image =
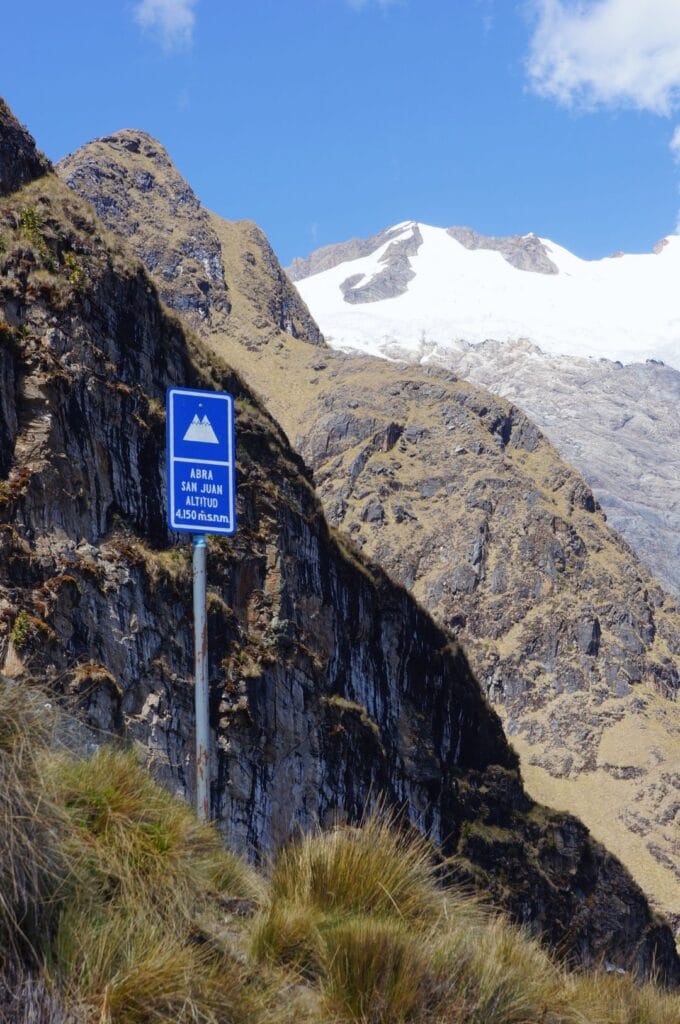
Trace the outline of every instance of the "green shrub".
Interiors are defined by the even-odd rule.
[[[67,277],[70,284],[77,288],[82,288],[85,284],[87,280],[87,275],[85,269],[73,252],[67,252],[64,256],[64,262],[67,272]]]
[[[24,610],[20,610],[14,622],[10,635],[13,645],[18,652],[22,652],[28,645],[33,635],[33,628],[31,624],[31,618]]]
[[[45,267],[52,273],[56,272],[56,264],[47,244],[39,216],[34,207],[26,207],[21,210],[19,217],[19,229],[24,236],[33,246]]]

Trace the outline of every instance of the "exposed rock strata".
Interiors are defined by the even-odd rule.
[[[497,251],[513,266],[520,270],[551,274],[557,273],[558,269],[550,259],[542,241],[535,235],[495,237],[482,235],[470,228],[454,226],[448,229],[448,234],[469,249],[487,249]],[[354,239],[320,248],[307,257],[294,259],[286,271],[291,281],[297,281],[340,265],[346,262],[369,256],[390,241],[398,240],[402,230],[399,225],[365,239]],[[418,227],[414,223],[414,240],[404,252],[406,256],[415,256],[422,241]],[[353,301],[358,302],[375,301],[379,298],[389,298],[402,292],[393,291],[388,294],[377,296],[356,297]],[[393,243],[399,246],[399,240]]]
[[[468,227],[452,227],[447,230],[448,234],[469,249],[487,249],[500,252],[506,261],[519,270],[550,274],[558,274],[558,269],[548,256],[546,248],[540,238],[533,234],[499,237],[482,235]]]
[[[60,174],[72,189],[86,195],[104,221],[121,226],[146,266],[155,276],[162,300],[182,314],[192,326],[208,330],[230,312],[230,296],[225,281],[221,247],[216,237],[209,215],[156,140],[144,132],[125,130],[90,143],[87,159],[67,157],[59,163]],[[316,326],[286,278],[263,237],[258,242],[258,252],[269,264],[270,273],[277,278],[277,308],[262,310],[262,325],[272,323],[293,335],[320,336]],[[162,223],[154,223],[148,216],[150,194],[162,198],[164,207],[171,216]],[[252,257],[247,250],[240,254],[245,261]]]
[[[459,857],[460,870],[493,893],[516,917],[583,962],[605,955],[625,965],[649,970],[655,957],[671,981],[680,981],[680,969],[669,929],[651,916],[642,894],[619,863],[590,839],[579,821],[538,808],[526,797],[497,717],[485,704],[463,654],[404,591],[331,535],[302,463],[238,377],[201,349],[164,311],[141,265],[107,245],[89,208],[52,177],[0,206],[0,222],[10,237],[0,284],[2,427],[7,444],[0,503],[0,658],[6,672],[35,674],[69,697],[91,727],[141,741],[149,750],[156,774],[183,793],[191,792],[191,619],[187,544],[175,544],[165,528],[163,397],[168,384],[228,388],[236,395],[239,412],[239,534],[234,540],[211,540],[209,603],[211,720],[216,749],[212,799],[221,825],[233,844],[263,856],[295,829],[338,815],[357,820],[372,796],[382,793]],[[26,244],[21,212],[33,209],[41,244]]]
[[[300,281],[301,295],[310,297],[335,348],[363,348],[412,363],[435,362],[516,402],[537,421],[562,454],[582,472],[614,524],[664,585],[680,597],[680,500],[677,405],[680,375],[673,356],[675,315],[672,304],[672,264],[655,259],[673,242],[666,238],[653,247],[654,258],[625,256],[628,269],[618,286],[634,297],[623,320],[617,313],[616,291],[600,309],[598,297],[616,278],[606,260],[587,264],[532,235],[490,239],[467,228],[427,229],[432,245],[447,241],[450,279],[448,286],[425,256],[424,262],[406,259],[404,274],[421,297],[417,305],[386,302],[376,307],[357,297],[364,309],[342,309],[342,266],[334,278],[335,303],[316,288],[312,279]],[[496,261],[470,259],[450,248],[446,233],[470,249],[496,249],[529,280],[507,279],[497,292],[488,288],[499,268]],[[465,281],[464,291],[485,299],[486,314],[463,301],[459,309],[447,305],[445,294]],[[616,351],[614,328],[629,366],[613,358],[587,358],[587,353]],[[333,265],[334,256],[345,252],[343,244],[320,250],[324,262]],[[350,253],[343,272],[358,284],[359,267]],[[559,281],[539,281],[536,273],[554,273],[559,265],[564,271]],[[519,307],[505,301],[517,286],[525,297]],[[428,282],[437,289],[426,302],[423,287]],[[557,320],[553,303],[566,302]],[[658,353],[667,353],[669,366],[659,362]],[[315,253],[301,266],[315,267]],[[591,278],[591,293],[582,290],[586,278]],[[565,334],[564,316],[571,325]]]
[[[490,697],[504,709],[509,729],[546,780],[562,784],[553,791],[578,804],[592,826],[613,842],[666,910],[677,911],[677,884],[664,859],[677,857],[677,778],[670,753],[678,743],[677,705],[671,702],[677,688],[680,618],[674,605],[637,562],[632,552],[609,528],[584,480],[564,464],[538,431],[516,408],[439,370],[347,357],[291,337],[262,322],[261,303],[275,303],[276,277],[270,273],[268,250],[259,251],[257,230],[250,224],[233,224],[211,218],[221,244],[232,306],[221,340],[217,331],[206,337],[214,351],[226,354],[249,378],[314,467],[327,513],[463,638]],[[609,738],[622,736],[622,728],[655,737],[642,752],[627,738],[621,756],[613,756]],[[160,223],[167,216],[162,194],[150,193],[147,217]],[[639,820],[634,826],[628,810],[634,807]],[[116,216],[106,221],[116,231]]]
[[[142,132],[124,132],[103,138],[97,150],[98,157],[71,169],[68,157],[62,163],[62,173],[70,187],[88,192],[98,214],[104,217],[113,215],[126,224],[127,235],[135,237],[136,246],[144,253],[144,263],[156,273],[161,298],[165,301],[171,296],[173,307],[183,312],[192,324],[203,323],[209,325],[215,313],[228,312],[229,304],[220,249],[209,224],[209,219],[192,190],[171,164],[164,149],[150,136]],[[161,189],[172,216],[164,225],[149,225],[146,218],[138,216],[138,205],[144,194]],[[123,186],[114,196],[106,184],[119,178]],[[112,154],[108,161],[101,158],[107,152]],[[190,232],[185,229],[189,220],[192,226]]]

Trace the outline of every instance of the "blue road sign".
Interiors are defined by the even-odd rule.
[[[167,392],[167,442],[168,522],[171,529],[194,534],[233,534],[236,529],[235,502],[235,445],[233,397],[227,393],[177,388],[169,388]]]

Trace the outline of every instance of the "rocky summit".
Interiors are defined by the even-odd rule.
[[[517,407],[441,367],[412,365],[339,352],[324,344],[303,303],[278,266],[265,237],[251,222],[227,222],[188,202],[180,209],[167,196],[187,188],[155,142],[142,133],[125,131],[86,146],[58,167],[65,180],[93,204],[110,230],[118,233],[146,264],[170,304],[182,312],[191,278],[177,277],[170,287],[176,247],[196,229],[212,231],[212,245],[221,255],[229,306],[194,321],[214,357],[228,359],[265,401],[312,469],[328,517],[358,548],[378,562],[463,643],[482,688],[501,713],[533,795],[579,814],[594,834],[620,856],[655,903],[678,923],[678,752],[680,737],[677,697],[680,674],[680,616],[675,602],[610,526],[586,481],[562,460],[541,431]],[[486,240],[472,234],[461,236],[466,247],[494,252],[512,271],[554,277],[540,240]],[[378,290],[407,287],[397,280],[409,253],[395,248],[404,232],[400,226],[378,239],[388,256],[372,283]],[[321,251],[295,274],[322,272],[375,248],[373,242],[351,242],[343,252]],[[158,176],[156,187],[142,190],[130,185],[146,169]],[[153,224],[167,247],[165,255],[150,241]],[[364,285],[345,281],[348,292]]]
[[[412,598],[328,526],[304,465],[258,400],[236,374],[161,307],[156,288],[131,250],[112,243],[90,206],[50,174],[11,194],[0,203],[1,265],[0,421],[4,438],[0,514],[0,656],[5,674],[50,685],[97,737],[123,735],[144,750],[157,777],[182,794],[191,792],[192,726],[190,575],[187,545],[170,536],[165,525],[163,397],[168,384],[229,389],[237,398],[240,533],[232,540],[211,538],[209,596],[211,722],[215,751],[212,778],[213,808],[231,844],[262,858],[297,829],[339,818],[356,822],[378,794],[442,843],[458,874],[482,889],[546,940],[581,962],[609,959],[625,968],[661,969],[670,982],[680,982],[680,967],[669,928],[653,914],[629,873],[572,817],[544,809],[528,798],[498,718],[485,702],[461,650]]]

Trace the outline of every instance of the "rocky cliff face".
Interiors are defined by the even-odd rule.
[[[457,632],[488,695],[502,713],[513,743],[522,753],[524,773],[535,795],[579,814],[598,837],[611,845],[662,909],[680,921],[678,898],[678,754],[680,735],[676,696],[680,674],[680,616],[676,606],[608,525],[585,481],[561,460],[534,425],[514,406],[443,371],[343,355],[319,345],[318,333],[294,338],[262,313],[290,300],[271,267],[271,251],[254,225],[231,223],[210,217],[221,248],[232,309],[205,339],[245,374],[313,467],[328,517],[418,597],[446,627]],[[115,174],[113,156],[97,143],[68,159],[68,180],[83,182],[76,170],[105,158],[110,171],[104,186],[116,196],[123,185],[122,170]],[[150,191],[136,201],[137,215],[159,224],[169,219],[163,191]],[[102,205],[95,174],[87,197]],[[126,235],[128,229],[111,214],[107,226]]]
[[[47,173],[52,169],[48,160],[36,149],[33,139],[27,131],[18,121],[4,101],[0,99],[0,196],[9,194],[25,183]]]

